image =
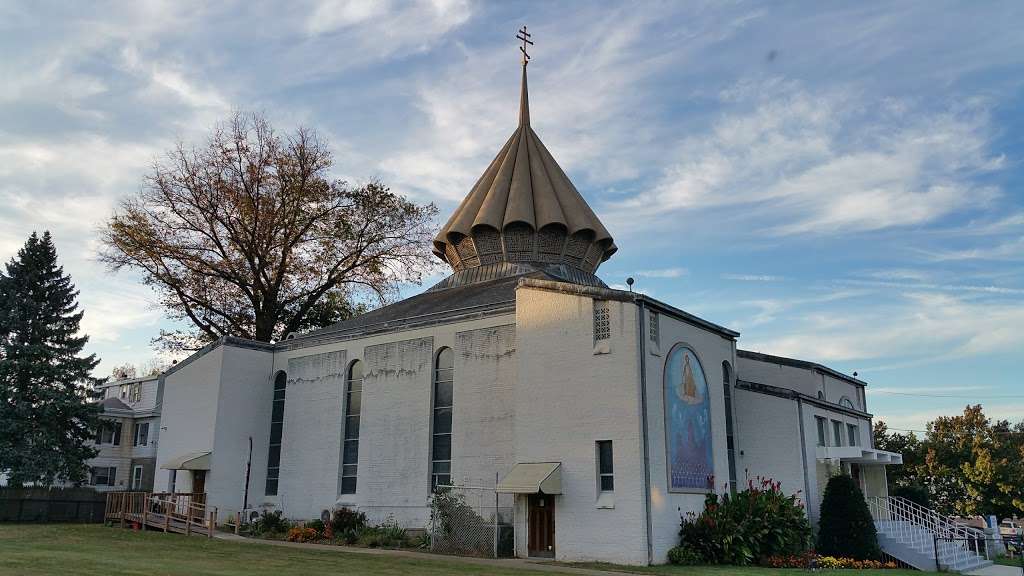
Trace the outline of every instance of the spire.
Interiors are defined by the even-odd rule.
[[[519,126],[530,126],[530,121],[529,106],[527,80],[527,61],[524,59],[522,66],[521,99],[520,103]]]
[[[530,56],[527,51],[528,45],[534,45],[533,41],[529,40],[531,34],[527,32],[527,28],[525,25],[518,31],[517,38],[524,43],[520,48],[522,55],[522,76],[519,126],[530,126],[528,93],[527,82],[527,66],[530,60]]]
[[[449,263],[456,273],[491,265],[528,265],[550,269],[573,269],[583,274],[576,279],[591,277],[600,264],[617,251],[612,237],[530,126],[527,73],[530,56],[526,49],[533,43],[524,25],[516,37],[522,41],[522,77],[519,125],[435,238],[434,251],[439,258]]]

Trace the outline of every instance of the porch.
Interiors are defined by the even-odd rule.
[[[212,538],[215,532],[217,513],[217,507],[206,507],[206,493],[183,493],[109,492],[107,497],[104,515],[104,521],[118,524],[123,528],[155,529],[188,535],[202,535]]]

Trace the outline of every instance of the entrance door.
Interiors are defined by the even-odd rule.
[[[205,482],[206,470],[194,470],[192,473],[192,493],[205,493]]]
[[[555,558],[555,512],[554,497],[550,495],[536,494],[529,496],[528,505],[528,555],[532,557],[546,557]]]

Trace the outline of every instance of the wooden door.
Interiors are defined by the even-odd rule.
[[[555,557],[555,510],[554,497],[550,495],[537,494],[529,496],[528,505],[528,556]]]
[[[206,470],[194,470],[192,473],[192,493],[205,493],[205,482]]]

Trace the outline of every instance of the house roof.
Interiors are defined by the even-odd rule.
[[[317,330],[285,340],[282,344],[333,335],[387,328],[447,318],[467,313],[482,312],[506,306],[514,306],[516,285],[520,276],[510,276],[484,282],[468,284],[439,290],[431,290],[337,323],[329,327]]]
[[[104,411],[117,410],[130,411],[133,409],[119,399],[114,397],[110,398],[107,398],[101,401],[100,404]]]
[[[737,350],[737,357],[784,365],[811,370],[818,370],[837,378],[861,386],[867,386],[866,382],[852,376],[847,375],[828,367],[814,362],[767,354],[745,350]]]

